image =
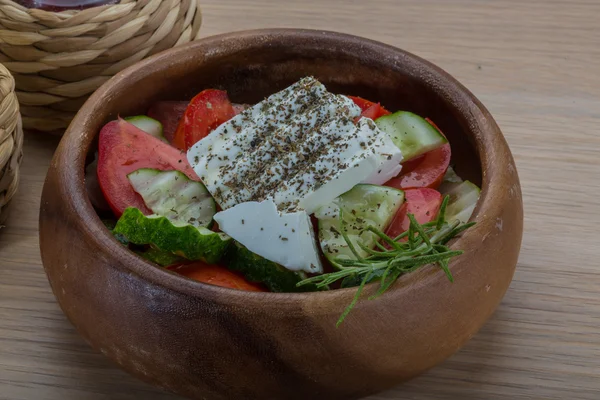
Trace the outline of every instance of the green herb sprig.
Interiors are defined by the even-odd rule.
[[[449,223],[446,219],[446,210],[449,200],[449,196],[444,197],[436,220],[423,224],[418,223],[413,214],[407,214],[410,221],[409,229],[395,238],[391,238],[376,227],[370,226],[364,228],[378,236],[390,249],[386,248],[380,243],[376,243],[376,249],[369,248],[361,243],[356,243],[368,255],[364,257],[359,254],[354,244],[348,237],[342,209],[339,214],[342,236],[356,259],[335,258],[335,262],[341,270],[312,277],[301,281],[297,285],[315,284],[319,288],[327,286],[342,279],[342,287],[359,286],[352,301],[343,312],[337,322],[336,326],[340,325],[356,304],[366,284],[378,280],[380,284],[379,289],[369,300],[375,299],[385,293],[400,276],[413,271],[425,265],[437,263],[452,283],[453,278],[448,266],[450,258],[463,254],[462,250],[451,250],[446,244],[454,237],[475,224],[475,222],[467,223],[461,223],[456,220]]]

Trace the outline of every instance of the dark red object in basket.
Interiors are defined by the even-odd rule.
[[[71,9],[81,9],[103,5],[108,4],[113,4],[117,3],[117,0],[16,0],[17,3],[29,8],[37,8],[45,10],[58,12]]]

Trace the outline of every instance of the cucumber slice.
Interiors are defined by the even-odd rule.
[[[141,250],[132,250],[144,258],[161,266],[169,266],[186,260],[170,252],[168,252],[152,247],[147,248],[149,249]],[[117,222],[117,221],[110,219],[103,219],[102,222],[119,242],[126,246],[130,244],[127,238],[122,234],[114,232]]]
[[[148,260],[160,266],[165,267],[184,262],[186,260],[179,256],[169,252],[155,248],[156,247],[151,247],[147,249],[140,251],[134,251],[139,255]]]
[[[128,242],[127,238],[120,234],[114,232],[114,229],[116,225],[116,221],[115,221],[111,219],[103,219],[102,221],[105,226],[122,245],[128,246],[129,244],[129,240]]]
[[[116,225],[116,221],[111,219],[101,219],[102,222],[108,230],[112,232],[114,229]]]
[[[262,283],[273,292],[303,292],[320,290],[314,284],[297,287],[296,284],[307,277],[305,274],[292,271],[278,264],[268,260],[252,252],[239,243],[235,242],[228,250],[224,258],[224,264],[230,269],[242,273],[249,281]]]
[[[332,204],[322,207],[315,212],[315,216],[318,220],[320,245],[325,256],[334,266],[339,267],[334,261],[335,258],[341,258],[356,259],[340,232],[342,228],[339,217],[340,207],[343,211],[346,232],[357,252],[362,257],[367,256],[367,252],[359,247],[358,242],[369,248],[373,248],[379,239],[377,235],[365,229],[371,225],[383,231],[389,224],[404,201],[404,194],[402,190],[376,185],[360,184],[338,197]]]
[[[453,168],[449,166],[440,186],[436,189],[442,194],[446,193],[450,191],[464,181],[457,175]]]
[[[380,129],[388,134],[392,139],[395,145],[401,150],[404,162],[416,157],[445,144],[447,140],[439,131],[423,118],[410,112],[404,111],[398,111],[398,112],[378,118],[375,122]]]
[[[480,195],[480,189],[476,185],[469,181],[463,181],[462,183],[454,184],[449,189],[441,193],[444,195],[449,195],[450,197],[446,212],[446,220],[449,221],[458,220],[462,223],[468,222],[473,212]]]
[[[201,182],[190,180],[186,175],[179,171],[162,171],[154,169],[139,169],[129,174],[128,178],[136,192],[140,194],[146,205],[153,213],[167,218],[176,226],[180,227],[188,224],[197,227],[210,227],[213,217],[216,212],[216,206],[215,202],[206,188]]]
[[[449,166],[443,178],[443,182],[458,183],[462,183],[463,181],[456,173],[453,168],[452,166]]]
[[[198,227],[190,224],[179,226],[174,224],[168,218],[156,215],[146,216],[139,210],[135,208],[127,208],[119,220],[113,232],[124,235],[131,243],[141,245],[152,244],[157,248],[186,258],[190,260],[200,260],[210,264],[216,263],[222,257],[231,241],[230,237],[222,233],[216,233],[204,227]]]
[[[166,143],[169,143],[167,139],[164,137],[162,124],[158,121],[154,119],[144,115],[134,116],[125,118],[126,121],[130,123],[149,134],[157,138]]]

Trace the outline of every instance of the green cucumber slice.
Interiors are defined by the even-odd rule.
[[[315,212],[315,216],[318,220],[319,234],[319,241],[324,255],[334,266],[339,267],[335,262],[334,258],[342,258],[355,259],[354,255],[350,249],[341,233],[340,208],[342,208],[346,232],[357,252],[362,257],[367,256],[367,252],[359,247],[358,242],[369,248],[373,248],[379,239],[377,235],[372,232],[364,230],[369,226],[373,226],[380,230],[385,230],[404,201],[404,194],[402,190],[377,185],[359,184],[349,191],[341,195],[329,205],[322,207]]]
[[[398,112],[385,116],[379,118],[375,121],[378,127],[389,135],[396,146],[401,150],[404,162],[416,157],[445,144],[447,140],[439,131],[423,118],[410,112],[404,111],[398,111]]]
[[[449,166],[443,178],[441,185],[436,189],[443,194],[448,192],[464,181],[459,177],[451,166]]]
[[[462,223],[468,222],[474,210],[480,195],[480,188],[471,182],[469,181],[464,181],[457,184],[453,184],[450,188],[441,193],[450,196],[449,202],[446,211],[446,220],[449,221],[458,220]]]
[[[210,264],[216,263],[222,257],[231,241],[230,237],[222,233],[216,233],[204,227],[199,227],[189,224],[181,226],[173,224],[171,220],[165,217],[156,215],[146,216],[137,208],[127,208],[119,220],[113,232],[124,235],[131,243],[142,245],[150,244],[161,250],[170,252],[190,260],[200,260]]]
[[[249,281],[262,283],[273,292],[302,292],[322,290],[311,284],[299,287],[296,284],[307,277],[304,273],[291,271],[284,267],[278,264],[268,260],[252,252],[239,243],[235,242],[228,250],[224,258],[224,264],[230,269],[242,273]]]
[[[449,166],[443,178],[443,182],[456,183],[462,183],[463,181],[456,173],[452,166]]]
[[[139,251],[134,251],[139,255],[144,258],[160,266],[165,267],[180,263],[186,261],[185,259],[175,254],[162,250],[158,249],[154,247],[149,247],[148,249]]]
[[[102,221],[105,226],[122,245],[128,246],[129,244],[129,240],[128,242],[127,238],[120,234],[115,233],[114,230],[116,223],[117,222],[111,219],[103,219]]]
[[[112,232],[114,229],[116,225],[116,221],[111,219],[101,219],[102,222],[108,230]]]
[[[216,203],[206,188],[201,182],[191,180],[186,175],[179,171],[163,171],[145,168],[137,170],[129,174],[128,178],[136,192],[141,195],[146,205],[153,213],[167,218],[176,226],[180,227],[188,224],[197,227],[210,227],[216,210]]]
[[[157,138],[166,143],[169,143],[167,139],[164,137],[162,124],[159,121],[144,115],[134,116],[125,118],[126,121],[130,123],[149,134]]]
[[[152,247],[148,248],[143,250],[132,250],[137,254],[150,261],[165,267],[185,261],[185,259],[172,253]],[[127,238],[122,234],[114,232],[117,222],[117,221],[110,219],[103,219],[102,222],[119,242],[126,246],[130,244]]]

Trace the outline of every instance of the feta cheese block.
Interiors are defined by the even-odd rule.
[[[372,120],[363,117],[357,124],[353,123],[362,111],[349,98],[328,92],[324,86],[313,78],[308,77],[273,95],[224,123],[190,149],[188,155],[189,162],[222,209],[226,210],[238,204],[250,201],[257,202],[272,200],[279,211],[292,213],[302,210],[309,214],[359,183],[381,184],[399,173],[402,155],[389,136],[378,128]]]
[[[249,250],[266,259],[277,263],[293,271],[304,271],[310,273],[322,273],[323,271],[309,216],[305,211],[299,211],[281,214],[272,200],[265,200],[260,202],[251,201],[238,204],[224,211],[218,212],[213,219],[219,224],[219,228],[228,235],[242,244]]]

